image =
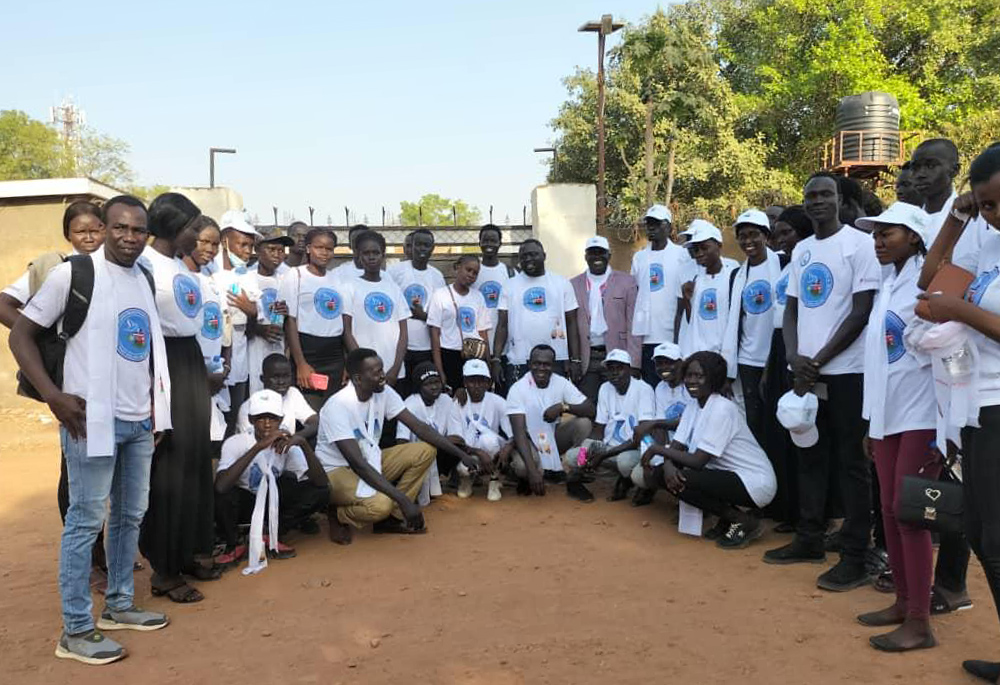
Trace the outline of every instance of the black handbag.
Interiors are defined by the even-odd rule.
[[[927,463],[916,475],[903,477],[896,516],[898,521],[926,529],[943,533],[963,533],[963,488],[960,477],[946,463],[942,480],[933,480],[925,478],[920,475],[931,462]]]

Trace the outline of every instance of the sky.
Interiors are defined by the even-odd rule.
[[[533,148],[550,145],[554,134],[549,125],[567,94],[560,80],[579,66],[597,69],[597,34],[576,32],[581,24],[611,12],[617,20],[636,21],[656,10],[657,0],[452,0],[352,2],[227,1],[152,3],[92,1],[84,4],[36,0],[5,5],[0,56],[0,109],[17,109],[47,121],[50,107],[70,96],[85,113],[88,126],[126,141],[132,147],[129,159],[141,185],[208,186],[208,147],[233,147],[238,153],[216,157],[216,183],[240,191],[247,209],[269,223],[277,205],[280,219],[308,219],[308,206],[316,207],[316,223],[343,223],[345,205],[358,221],[381,222],[381,208],[398,215],[400,200],[415,201],[426,192],[461,199],[479,208],[485,220],[492,204],[494,221],[518,223],[533,188],[544,181],[547,168]]]

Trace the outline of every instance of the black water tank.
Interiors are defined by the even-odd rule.
[[[835,119],[838,146],[842,145],[839,156],[845,161],[886,162],[894,162],[899,157],[899,104],[895,97],[889,93],[870,91],[842,98],[838,105]],[[840,136],[840,132],[854,132]]]

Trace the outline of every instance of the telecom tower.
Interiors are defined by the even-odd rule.
[[[71,96],[64,98],[61,104],[50,108],[50,124],[56,127],[68,154],[73,156],[72,162],[75,168],[77,162],[74,151],[77,147],[82,127],[86,124],[86,114],[75,105]]]

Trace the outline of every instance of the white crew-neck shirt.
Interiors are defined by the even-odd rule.
[[[353,336],[360,347],[374,349],[382,360],[387,372],[395,361],[396,349],[400,334],[399,322],[411,318],[411,310],[401,290],[392,279],[382,274],[380,282],[372,282],[361,278],[353,279],[347,286],[348,297],[344,313],[351,316]],[[406,372],[405,364],[400,363],[398,377],[403,378]]]
[[[283,455],[271,448],[260,451],[238,477],[236,486],[255,494],[263,481],[264,475],[263,468],[270,468],[275,478],[279,478],[283,474],[288,473],[294,476],[297,481],[307,480],[308,464],[300,447],[292,445]],[[242,457],[253,448],[257,441],[252,430],[248,433],[237,432],[223,443],[216,473],[228,470]]]
[[[489,316],[483,296],[478,290],[471,288],[466,295],[459,294],[451,284],[438,289],[432,294],[427,314],[427,325],[440,329],[441,348],[456,351],[462,350],[462,342],[464,338],[472,338],[481,339],[481,332],[489,329]]]
[[[632,256],[631,275],[635,278],[639,288],[637,303],[648,301],[647,312],[637,311],[633,319],[633,333],[640,334],[638,327],[642,325],[638,319],[648,318],[649,333],[643,337],[643,344],[657,344],[663,342],[674,342],[674,324],[677,305],[677,292],[679,285],[689,280],[694,264],[687,251],[682,247],[669,240],[663,250],[654,251],[649,245]]]
[[[513,384],[508,394],[506,412],[509,417],[515,415],[524,415],[528,435],[540,455],[542,469],[558,471],[563,470],[556,442],[555,431],[557,424],[544,421],[543,414],[552,405],[563,403],[575,405],[585,402],[586,398],[580,390],[564,377],[553,373],[546,388],[539,388],[530,372]]]
[[[414,267],[412,261],[404,261],[387,268],[386,274],[391,277],[403,292],[404,299],[408,305],[420,304],[426,314],[433,293],[446,285],[445,279],[439,270],[430,264],[423,271]],[[407,319],[408,339],[407,349],[417,351],[429,351],[431,346],[427,322],[417,320],[411,316]]]
[[[429,408],[425,403],[418,392],[408,396],[404,402],[405,407],[419,420],[429,425],[433,430],[446,437],[459,436],[463,434],[461,417],[456,405],[448,395],[442,393]],[[396,439],[410,442],[417,442],[421,440],[403,423],[398,421]]]
[[[140,256],[150,267],[156,287],[156,303],[164,336],[169,337],[195,337],[202,325],[202,307],[203,303],[200,279],[197,273],[192,273],[180,258],[166,257],[148,245]]]
[[[569,359],[568,336],[566,314],[578,308],[574,289],[568,280],[561,276],[548,272],[538,277],[530,277],[522,273],[509,280],[498,309],[508,312],[508,338],[507,357],[512,364],[525,364],[531,351],[537,344],[549,344],[555,351],[557,361],[564,361]]]
[[[326,471],[350,465],[335,443],[341,440],[353,439],[359,442],[366,440],[366,435],[371,436],[376,450],[386,421],[394,418],[406,408],[403,401],[393,388],[386,386],[382,392],[373,394],[366,402],[359,401],[353,382],[349,384],[329,398],[320,411],[316,450],[316,455]]]
[[[307,266],[303,265],[292,269],[281,279],[278,298],[284,300],[288,308],[288,315],[295,318],[299,332],[318,337],[337,337],[343,333],[342,315],[345,310],[345,302],[346,290],[342,281],[331,271],[326,271],[323,276],[317,276],[310,272]]]
[[[715,274],[709,274],[702,268],[694,279],[694,289],[691,301],[691,314],[687,326],[682,328],[680,342],[682,354],[686,357],[698,351],[706,351],[721,352],[729,311],[730,286],[735,263],[723,262],[720,271]],[[677,282],[674,298],[682,297],[682,283]]]
[[[741,297],[741,309],[743,317],[737,360],[738,364],[760,368],[765,366],[769,355],[774,327],[774,284],[770,282],[768,264],[766,259],[761,264],[749,267],[745,285]]]
[[[604,425],[603,442],[611,448],[631,441],[638,423],[653,420],[656,416],[656,403],[653,389],[641,379],[631,378],[626,394],[620,394],[610,382],[603,383],[599,390],[596,413],[596,423]]]

